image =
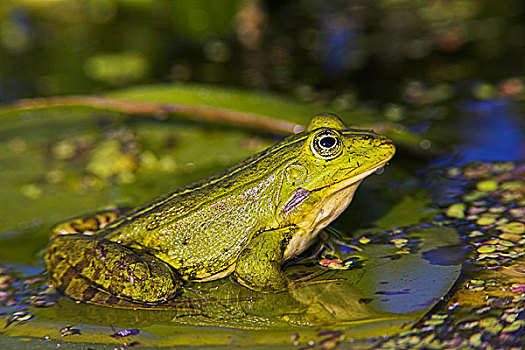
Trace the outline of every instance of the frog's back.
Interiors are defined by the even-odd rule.
[[[223,276],[232,269],[238,255],[256,232],[266,229],[276,224],[274,196],[282,181],[282,173],[278,170],[294,158],[295,152],[288,149],[271,149],[254,156],[239,165],[213,177],[156,199],[139,207],[106,229],[105,238],[115,241],[151,250],[154,254],[174,267],[184,278],[192,280],[210,279]]]

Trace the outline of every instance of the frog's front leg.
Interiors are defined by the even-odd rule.
[[[289,289],[291,282],[281,268],[281,266],[284,261],[284,252],[290,240],[297,228],[293,226],[273,230],[263,231],[253,238],[240,254],[236,264],[234,276],[239,283],[253,290],[261,292],[277,292]]]
[[[166,263],[141,249],[129,247],[95,236],[89,236],[81,234],[64,234],[55,236],[50,242],[45,257],[52,284],[61,289],[69,296],[76,300],[93,303],[129,307],[135,304],[156,304],[174,298],[180,289],[180,280],[175,271]]]

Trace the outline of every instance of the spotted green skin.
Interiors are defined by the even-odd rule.
[[[52,283],[74,299],[98,304],[132,307],[161,305],[179,295],[183,281],[203,282],[231,275],[241,284],[253,290],[263,292],[277,292],[291,288],[294,284],[281,269],[282,262],[299,254],[307,248],[320,230],[339,215],[349,204],[358,185],[364,178],[383,166],[394,155],[395,147],[389,139],[371,132],[346,128],[339,118],[330,114],[323,114],[313,118],[307,130],[287,138],[266,150],[219,174],[150,201],[121,216],[110,213],[75,219],[57,226],[52,234],[45,258]],[[328,132],[333,139],[323,139]],[[326,148],[319,148],[321,138]],[[326,150],[335,154],[320,154]],[[336,146],[330,146],[336,139]]]

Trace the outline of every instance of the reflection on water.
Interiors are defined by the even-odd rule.
[[[475,101],[469,101],[462,104],[461,109],[465,112],[466,116],[458,127],[461,132],[461,143],[458,148],[459,155],[461,164],[471,161],[519,161],[524,159],[525,151],[525,136],[516,113],[514,103],[510,100],[501,99],[499,100]]]

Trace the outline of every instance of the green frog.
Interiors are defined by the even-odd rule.
[[[347,128],[336,115],[322,114],[314,117],[305,131],[291,136],[229,169],[214,176],[154,199],[126,213],[106,212],[86,217],[80,217],[58,225],[52,232],[45,259],[52,284],[74,300],[98,304],[125,307],[144,307],[160,305],[176,298],[182,292],[184,283],[212,281],[231,275],[235,281],[254,291],[272,293],[289,290],[299,283],[290,279],[282,269],[282,264],[306,250],[320,231],[345,210],[362,180],[384,166],[394,155],[395,147],[389,138],[367,131]]]

